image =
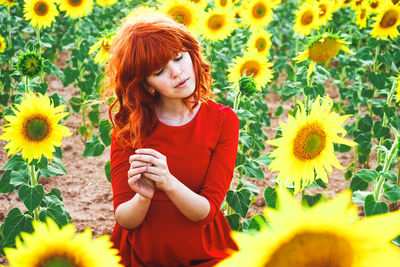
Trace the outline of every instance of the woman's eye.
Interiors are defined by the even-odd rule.
[[[175,57],[174,61],[178,61],[182,59],[183,57],[183,55],[181,54],[176,58]]]
[[[162,69],[159,71],[153,74],[154,76],[158,76],[161,75],[164,69],[165,68]]]

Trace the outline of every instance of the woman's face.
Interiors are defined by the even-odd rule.
[[[162,98],[179,99],[185,98],[189,96],[194,92],[196,84],[193,65],[189,52],[182,52],[178,54],[171,60],[161,69],[155,72],[146,78],[146,82],[149,88],[148,89],[150,93],[155,90],[160,94]]]

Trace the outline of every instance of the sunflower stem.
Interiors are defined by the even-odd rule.
[[[8,30],[7,43],[8,41],[7,45],[9,48],[10,50],[12,47],[11,30],[11,24],[9,23],[7,23],[7,32]],[[7,21],[9,22],[11,16],[10,7],[7,7]],[[12,57],[10,57],[9,62],[9,70],[11,70],[13,68]]]
[[[397,152],[398,140],[397,135],[396,137],[389,152],[386,154],[385,159],[385,160],[382,172],[386,174],[388,172],[389,168],[394,156],[395,156]],[[385,178],[384,176],[380,175],[378,179],[378,181],[375,185],[374,196],[375,200],[378,201],[381,199],[383,193],[382,190],[384,184]]]
[[[37,41],[38,43],[39,48],[38,49],[38,53],[41,54],[41,49],[42,51],[41,46],[40,31],[38,28],[35,28]]]
[[[25,94],[28,94],[30,91],[30,78],[26,77],[25,78]]]
[[[241,92],[238,87],[235,93],[234,105],[234,109],[235,113],[237,112],[240,101],[241,96]]]
[[[29,165],[29,169],[30,181],[31,186],[34,187],[38,184],[38,175],[35,170],[35,166],[33,165]],[[34,221],[35,220],[39,220],[39,207],[38,207],[33,210]]]
[[[393,98],[396,87],[396,82],[394,82],[392,86],[391,90],[389,94],[386,102],[387,106],[390,106],[390,104]],[[382,126],[385,127],[386,127],[388,123],[388,119],[386,114],[384,111],[383,118]],[[381,150],[378,150],[377,153],[377,165],[378,167],[381,162]],[[379,143],[380,146],[383,145],[384,139],[385,138],[381,137],[380,136]]]

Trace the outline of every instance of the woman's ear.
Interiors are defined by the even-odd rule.
[[[143,82],[145,90],[151,95],[156,95],[157,93],[157,91],[152,87],[148,85],[146,81],[144,81],[144,84]]]

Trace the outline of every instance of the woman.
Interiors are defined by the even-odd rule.
[[[211,78],[209,65],[203,61],[198,43],[188,31],[171,19],[160,16],[125,23],[115,37],[110,51],[111,55],[107,73],[117,98],[110,109],[110,117],[114,127],[111,149],[111,177],[116,224],[111,237],[122,258],[122,263],[126,266],[212,266],[238,248],[230,236],[230,228],[223,214],[219,209],[231,182],[236,159],[239,123],[236,115],[230,108],[206,99],[213,95],[210,90]],[[113,115],[112,111],[116,106],[118,111]]]

